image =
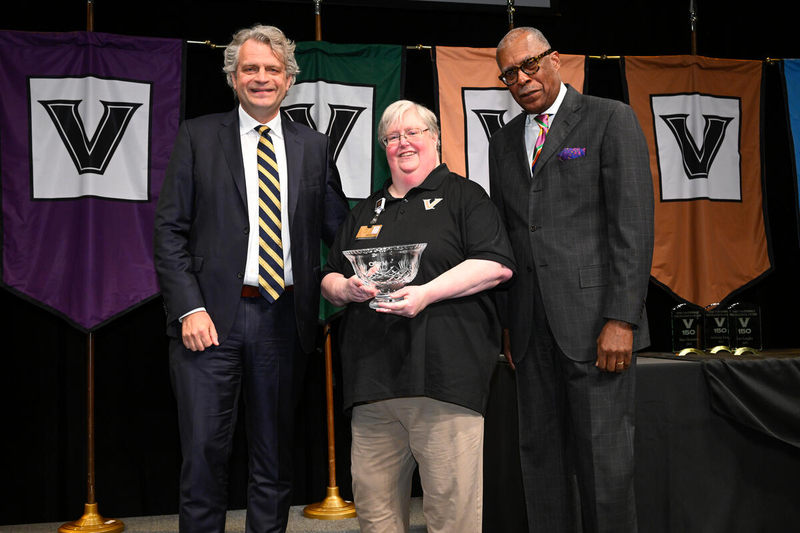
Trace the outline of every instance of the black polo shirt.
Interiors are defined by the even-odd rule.
[[[484,414],[491,375],[501,349],[501,332],[493,300],[488,291],[466,297],[446,300],[432,304],[412,319],[379,313],[368,307],[368,302],[349,304],[342,319],[339,337],[343,366],[345,411],[360,403],[402,397],[425,396],[463,406]],[[324,268],[324,274],[337,272],[349,278],[354,273],[342,250],[417,243],[428,243],[421,257],[419,273],[411,284],[420,286],[468,259],[481,259],[495,261],[514,269],[514,260],[509,240],[496,208],[481,186],[449,171],[446,165],[439,165],[419,187],[413,189],[402,199],[395,199],[388,192],[389,181],[378,191],[355,206],[339,231]],[[380,198],[386,198],[385,209],[375,222],[382,227],[376,239],[356,239],[359,228],[368,225],[375,215],[374,208]]]

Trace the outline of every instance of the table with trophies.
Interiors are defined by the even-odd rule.
[[[756,306],[739,303],[726,307],[706,310],[680,305],[671,313],[673,353],[640,352],[637,361],[636,430],[634,442],[636,463],[636,498],[640,532],[712,531],[717,532],[795,531],[800,523],[800,407],[800,350],[764,350],[761,344],[760,312]],[[517,428],[513,372],[501,361],[495,374],[486,421],[486,516],[509,531],[522,531],[525,522],[521,483],[512,473],[518,464],[513,438]]]

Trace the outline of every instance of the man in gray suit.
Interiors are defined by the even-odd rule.
[[[508,293],[508,360],[516,368],[520,431],[520,449],[529,526],[532,532],[568,532],[576,529],[572,477],[577,477],[583,532],[631,532],[637,530],[633,472],[635,353],[649,344],[645,302],[653,249],[653,193],[647,144],[633,111],[620,102],[583,95],[561,81],[559,55],[536,28],[519,28],[510,31],[498,45],[496,56],[502,79],[524,111],[491,137],[490,147],[490,192],[505,221],[518,263],[517,280]]]

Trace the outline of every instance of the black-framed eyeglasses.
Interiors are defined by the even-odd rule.
[[[429,128],[422,129],[416,128],[407,130],[403,133],[396,133],[388,135],[382,138],[381,141],[386,147],[399,143],[401,137],[405,138],[407,142],[413,142],[419,140],[424,132],[429,131]]]
[[[518,74],[521,69],[526,75],[531,76],[535,75],[538,71],[540,67],[539,61],[546,56],[555,51],[555,50],[551,48],[536,56],[525,59],[520,65],[509,68],[502,72],[498,79],[506,85],[510,86],[516,83],[518,79]]]

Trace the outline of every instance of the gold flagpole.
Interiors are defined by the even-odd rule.
[[[87,0],[87,31],[94,31],[94,13],[93,6],[94,8],[93,0]]]
[[[508,20],[509,26],[509,31],[514,29],[514,19],[515,7],[514,0],[508,0],[507,5]]]
[[[87,335],[87,501],[82,517],[76,521],[65,523],[58,529],[59,533],[79,532],[112,533],[124,531],[124,523],[118,520],[103,518],[98,511],[98,505],[95,498],[95,486],[94,421],[94,336],[90,331]]]
[[[110,533],[122,532],[125,528],[123,522],[115,519],[107,519],[101,516],[98,511],[98,505],[95,498],[95,454],[94,437],[95,433],[94,414],[94,335],[90,331],[87,335],[87,501],[82,517],[76,521],[65,523],[58,529],[59,533],[79,532]],[[93,0],[87,0],[87,31],[94,31],[94,21]]]
[[[330,328],[330,324],[326,324],[324,329],[325,345],[325,363],[326,385],[328,456],[329,472],[329,479],[326,498],[321,502],[305,506],[303,513],[305,517],[310,518],[328,520],[335,520],[356,517],[354,504],[345,500],[340,497],[336,479],[335,437],[334,426],[332,370],[332,354]]]
[[[324,344],[326,391],[328,459],[329,478],[326,498],[321,502],[309,505],[304,508],[303,515],[307,518],[329,520],[352,518],[356,516],[354,504],[341,498],[336,480],[336,468],[335,445],[333,387],[332,348],[330,329],[330,324],[326,324],[324,328]],[[315,38],[317,42],[322,40],[320,0],[313,0],[315,16]]]
[[[696,39],[697,29],[697,4],[696,0],[690,0],[690,15],[691,43],[691,55],[697,55],[697,43]]]
[[[321,10],[320,6],[321,4],[321,0],[313,0],[314,4],[315,22],[315,41],[322,41],[321,18]]]

